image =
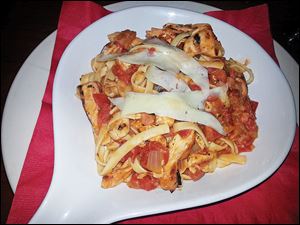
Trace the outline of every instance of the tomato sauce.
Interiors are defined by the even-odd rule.
[[[100,125],[104,124],[108,122],[110,118],[110,113],[109,115],[110,109],[110,102],[107,96],[103,93],[96,93],[98,94],[93,94],[93,96],[94,100],[97,105],[99,109],[98,114],[98,124]]]
[[[142,189],[148,191],[155,189],[159,186],[159,181],[158,179],[151,176],[147,175],[139,180],[138,175],[140,174],[134,173],[131,178],[129,182],[126,184],[131,188],[138,189]]]
[[[194,83],[190,82],[188,85],[191,90],[194,91],[201,90],[201,87]]]
[[[249,96],[244,96],[241,90],[239,82],[235,81],[235,78],[239,78],[243,75],[232,70],[228,70],[228,74],[224,71],[222,72],[216,69],[210,69],[208,74],[218,74],[214,78],[210,78],[210,83],[215,85],[219,82],[227,82],[229,87],[227,93],[229,102],[229,106],[225,106],[223,102],[218,98],[208,98],[206,102],[209,102],[211,106],[211,113],[219,120],[227,134],[230,139],[235,142],[238,148],[239,152],[250,151],[254,148],[253,143],[257,136],[258,131],[258,127],[256,123],[256,118],[255,114],[258,104],[257,102],[250,100]],[[222,136],[212,129],[208,127],[204,126],[204,132],[208,140],[208,141],[212,141]],[[224,74],[226,75],[226,79],[224,78]]]
[[[112,73],[118,77],[119,79],[123,81],[128,85],[131,83],[131,76],[138,70],[139,66],[134,64],[130,65],[129,68],[125,69],[117,60],[116,62],[112,68]]]

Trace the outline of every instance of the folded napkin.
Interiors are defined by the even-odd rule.
[[[98,19],[110,13],[102,7],[93,2],[64,2],[62,7],[52,59],[50,72],[46,90],[44,95],[42,106],[34,132],[25,160],[7,223],[28,223],[42,202],[48,190],[51,181],[53,170],[54,151],[52,117],[52,88],[56,69],[61,56],[64,50],[77,34],[86,27]],[[299,166],[298,162],[299,156],[299,131],[297,127],[296,135],[290,152],[287,158],[281,167],[268,179],[256,187],[242,194],[223,201],[205,206],[174,212],[128,220],[120,222],[125,224],[130,223],[299,223]],[[209,15],[220,19],[231,24],[249,35],[254,39],[276,60],[273,45],[272,36],[270,30],[267,4],[242,10],[220,11],[206,13]]]

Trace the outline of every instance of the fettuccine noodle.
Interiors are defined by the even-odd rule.
[[[232,59],[224,59],[224,50],[209,24],[167,24],[160,28],[153,28],[146,32],[146,41],[136,37],[136,32],[128,30],[113,33],[108,36],[109,42],[98,55],[91,60],[91,72],[81,76],[80,84],[77,88],[77,95],[81,100],[85,111],[91,123],[95,140],[95,158],[99,175],[103,177],[101,185],[104,188],[111,188],[122,183],[126,184],[131,188],[143,189],[148,191],[157,188],[161,188],[172,192],[177,188],[181,188],[182,184],[181,179],[197,181],[207,173],[212,173],[217,169],[234,164],[244,165],[247,161],[246,156],[240,153],[247,151],[252,151],[254,147],[253,143],[257,137],[258,131],[255,113],[257,103],[251,100],[248,95],[248,85],[254,81],[254,75],[247,62],[243,64]]]

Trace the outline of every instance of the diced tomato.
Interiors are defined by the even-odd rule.
[[[197,84],[191,83],[187,85],[189,86],[189,87],[192,91],[201,90],[201,86],[200,88]]]
[[[155,141],[151,141],[147,143],[147,144],[143,149],[143,150],[140,155],[140,162],[143,167],[147,169],[152,169],[148,167],[150,167],[153,165],[148,165],[149,155],[153,154],[153,152],[158,152],[162,156],[158,158],[162,161],[158,162],[153,162],[157,165],[154,166],[163,166],[168,162],[169,158],[169,153],[168,149],[159,142]]]
[[[254,119],[251,118],[249,119],[248,120],[245,124],[246,128],[250,131],[254,131],[257,132],[257,125]]]
[[[208,68],[208,75],[209,83],[213,85],[220,86],[221,86],[227,83],[227,76],[225,70],[218,69],[214,68]]]
[[[155,115],[150,115],[146,113],[141,113],[141,123],[144,125],[149,125],[154,124],[155,120]]]
[[[93,94],[93,96],[94,100],[97,105],[99,109],[98,116],[98,124],[101,125],[108,122],[110,115],[109,116],[110,108],[110,102],[107,96],[103,93],[96,93],[98,94]]]
[[[137,156],[139,156],[139,160],[142,167],[151,171],[156,172],[163,166],[166,165],[169,159],[169,153],[168,149],[159,142],[155,141],[150,141],[143,147],[141,147],[137,146],[122,158],[121,162],[125,162],[129,157],[133,162]]]
[[[207,97],[207,101],[212,102],[220,101],[219,97],[216,95],[210,95]]]
[[[154,56],[154,52],[157,50],[153,47],[152,47],[148,49],[148,55],[150,56]]]
[[[120,53],[123,53],[128,51],[120,42],[116,41],[113,43],[120,49]]]
[[[216,68],[208,67],[207,66],[207,70],[209,74],[213,73],[216,69],[217,70]]]
[[[141,189],[148,191],[152,190],[158,187],[159,185],[159,181],[158,179],[151,176],[147,175],[144,177],[140,179],[138,179],[138,174],[136,173],[134,173],[131,178],[129,182],[127,184],[130,188]]]
[[[163,135],[166,139],[170,139],[175,138],[173,137],[177,134],[173,132],[169,132],[169,133]]]
[[[124,70],[124,69],[121,64],[118,61],[113,65],[112,70],[113,74],[117,76],[120,80],[124,81],[127,85],[130,84],[131,78],[131,77],[138,69],[139,65],[135,65],[135,64],[130,65],[128,69]]]
[[[104,106],[109,106],[110,104],[110,102],[107,96],[103,93],[95,93],[97,94],[93,94],[93,97],[95,102],[99,108],[103,107]]]
[[[192,131],[187,129],[188,130],[184,130],[178,131],[178,134],[183,138],[185,138],[190,135]]]
[[[229,72],[229,76],[233,78],[240,77],[241,77],[241,74],[234,70],[235,69],[230,69]]]
[[[250,102],[251,106],[253,112],[255,113],[257,109],[259,103],[255,101],[251,100]]]
[[[203,177],[205,174],[204,172],[199,169],[197,169],[195,173],[193,173],[188,169],[183,173],[189,176],[194,181],[196,181]]]
[[[115,35],[111,41],[115,41],[113,42],[116,43],[126,51],[129,49],[132,43],[135,40],[136,36],[136,32],[132,31],[131,31],[127,29],[121,32],[119,32],[116,36]]]
[[[150,141],[148,147],[150,151],[160,151],[162,154],[163,164],[161,165],[166,165],[169,159],[169,150],[159,142],[155,141],[151,141],[151,143]]]
[[[130,79],[132,75],[138,70],[139,66],[140,65],[133,64],[131,65],[130,66],[126,71],[127,75],[130,76]]]
[[[248,133],[246,134],[241,134],[238,140],[235,142],[238,148],[239,152],[247,152],[252,151],[252,150],[254,147],[253,142],[255,139],[257,135],[257,131],[248,131]]]
[[[132,161],[134,161],[138,154],[139,155],[143,150],[144,152],[144,148],[140,147],[141,146],[137,146],[128,153],[121,159],[121,162],[125,162],[128,158],[131,158]]]
[[[212,128],[207,126],[204,126],[204,131],[205,137],[206,137],[208,141],[213,141],[223,136],[220,134]]]
[[[135,159],[137,156],[138,155],[143,151],[144,151],[144,148],[139,146],[136,146],[131,152],[131,156],[132,160],[136,160]]]
[[[215,80],[222,81],[224,83],[228,82],[227,81],[227,76],[225,70],[218,69],[214,68],[208,68],[207,71],[208,69],[208,74],[212,76]]]
[[[253,145],[251,144],[247,145],[245,145],[241,146],[237,145],[239,153],[240,152],[248,152],[252,151],[253,147]]]
[[[125,81],[127,83],[131,81],[128,81],[128,77],[127,77],[125,72],[121,65],[120,65],[117,60],[116,63],[113,65],[112,70],[113,74],[115,75],[121,80]]]

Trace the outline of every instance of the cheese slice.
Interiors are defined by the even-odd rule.
[[[158,85],[162,87],[168,91],[179,91],[183,92],[187,91],[191,91],[189,87],[184,81],[177,78],[176,77],[176,72],[166,71],[161,70],[156,67],[152,65],[150,65],[145,75],[147,79],[151,81],[153,83]]]
[[[174,91],[171,95],[180,98],[186,102],[186,104],[187,104],[193,108],[198,109],[204,109],[204,103],[208,96],[212,95],[216,95],[217,96],[222,100],[227,98],[226,90],[227,92],[227,87],[216,87],[218,88],[211,89],[208,91],[192,91],[186,92]],[[124,107],[125,101],[125,97],[119,97],[115,98],[109,98],[113,105],[116,105],[121,111]],[[166,96],[170,95],[165,92],[158,94],[155,95],[159,95]]]
[[[170,72],[177,73],[180,71],[190,77],[196,84],[200,86],[202,90],[209,90],[208,70],[192,57],[188,55],[182,50],[166,43],[162,43],[159,39],[152,39],[144,42],[144,44],[136,46],[130,50],[130,52],[123,53],[117,54],[111,54],[105,55],[101,54],[96,57],[96,61],[101,62],[115,60],[117,59],[121,61],[127,63],[132,64],[147,65],[145,64],[153,65],[159,68]]]
[[[148,69],[145,75],[147,76],[145,77],[153,83],[158,85],[162,87],[168,91],[179,91],[183,92],[187,91],[191,91],[189,87],[184,81],[177,78],[175,73],[174,72],[161,70],[156,67],[151,65]]]
[[[184,51],[175,47],[166,44],[162,44],[144,43],[146,44],[139,45],[135,47],[130,50],[130,54],[125,54],[119,57],[118,59],[123,62],[131,64],[148,64],[153,65],[161,69],[177,73],[180,71],[188,76],[198,85],[204,90],[208,90],[209,88],[208,71],[201,65],[192,57],[187,55]],[[140,50],[136,52],[136,50]]]
[[[128,92],[125,98],[124,103],[121,109],[122,116],[126,117],[127,115],[144,112],[149,114],[153,113],[159,116],[165,116],[170,117],[177,120],[182,121],[194,122],[208,126],[214,129],[221,134],[225,136],[225,132],[219,121],[211,114],[207,112],[199,110],[192,106],[188,103],[195,104],[194,101],[186,101],[189,100],[187,93],[175,92],[164,92],[157,94],[150,94],[140,93]],[[186,98],[182,97],[185,93]]]

